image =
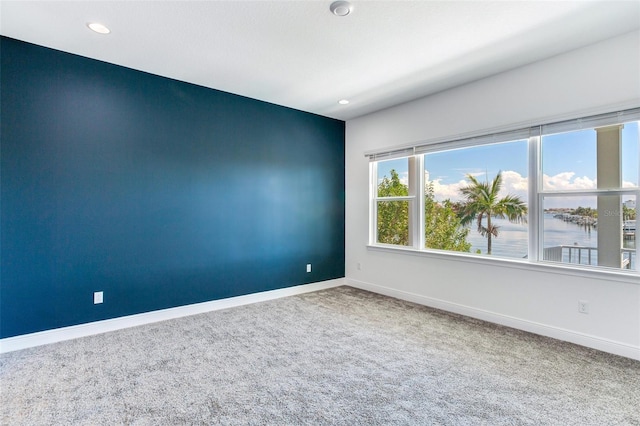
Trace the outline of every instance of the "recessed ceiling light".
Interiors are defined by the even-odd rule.
[[[345,99],[343,99],[337,102],[341,105],[345,105],[349,104],[349,100]]]
[[[345,16],[349,15],[352,11],[353,10],[353,6],[347,1],[335,1],[330,5],[330,9],[333,14],[337,16]]]
[[[89,23],[87,24],[88,28],[89,28],[95,32],[102,34],[108,34],[112,31],[104,25],[99,23]]]

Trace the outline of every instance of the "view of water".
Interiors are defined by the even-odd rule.
[[[597,247],[597,228],[586,228],[573,223],[554,218],[552,214],[545,214],[543,226],[544,232],[544,247],[550,247],[564,245],[573,245],[591,247]],[[499,236],[492,238],[492,255],[497,256],[516,258],[526,258],[528,251],[528,233],[526,224],[514,224],[505,219],[492,219],[492,223],[500,225]],[[487,248],[487,239],[478,233],[474,223],[471,227],[467,240],[472,244],[471,252],[475,253],[478,249],[485,255]],[[635,239],[624,239],[624,248],[635,249]],[[593,250],[592,255],[592,264],[596,264],[597,258],[597,251]],[[586,264],[586,250],[583,254]]]

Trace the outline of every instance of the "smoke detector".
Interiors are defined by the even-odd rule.
[[[353,7],[350,2],[346,1],[335,1],[330,5],[330,9],[333,14],[337,16],[346,16],[350,14],[353,9]]]

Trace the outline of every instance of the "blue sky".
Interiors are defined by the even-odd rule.
[[[482,180],[488,173],[488,179],[493,179],[499,170],[503,172],[504,184],[504,193],[523,196],[526,201],[526,182],[528,174],[527,141],[520,141],[428,154],[425,159],[425,169],[429,174],[429,180],[434,182],[436,199],[455,198],[459,188],[465,184],[465,176],[470,173]],[[543,172],[545,189],[587,189],[595,188],[596,171],[596,133],[593,129],[548,136],[543,138]],[[622,133],[623,181],[638,186],[639,155],[638,150],[639,141],[638,122],[626,123]],[[407,158],[378,163],[378,176],[390,176],[389,172],[392,168],[397,170],[402,178],[406,179],[408,166]],[[577,198],[572,204],[578,203]],[[563,200],[553,200],[558,203]]]
[[[429,172],[430,180],[440,179],[442,183],[454,183],[466,178],[466,175],[470,173],[474,175],[482,174],[482,178],[488,173],[489,179],[493,179],[499,171],[512,170],[525,177],[528,173],[527,156],[527,141],[520,141],[505,144],[487,145],[460,150],[441,152],[428,155],[425,160],[425,169]]]

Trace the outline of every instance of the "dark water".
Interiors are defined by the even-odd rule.
[[[544,247],[550,247],[564,245],[573,245],[597,248],[597,228],[587,228],[555,218],[550,214],[545,214],[543,226],[544,234]],[[518,258],[526,258],[528,251],[528,232],[527,225],[514,224],[504,219],[492,219],[492,222],[500,226],[498,238],[492,237],[492,256]],[[487,239],[477,232],[476,227],[472,225],[467,239],[472,245],[471,252],[475,253],[478,248],[485,255],[487,248]],[[623,248],[635,249],[635,240],[625,238]],[[597,251],[592,251],[592,263],[597,262]]]

